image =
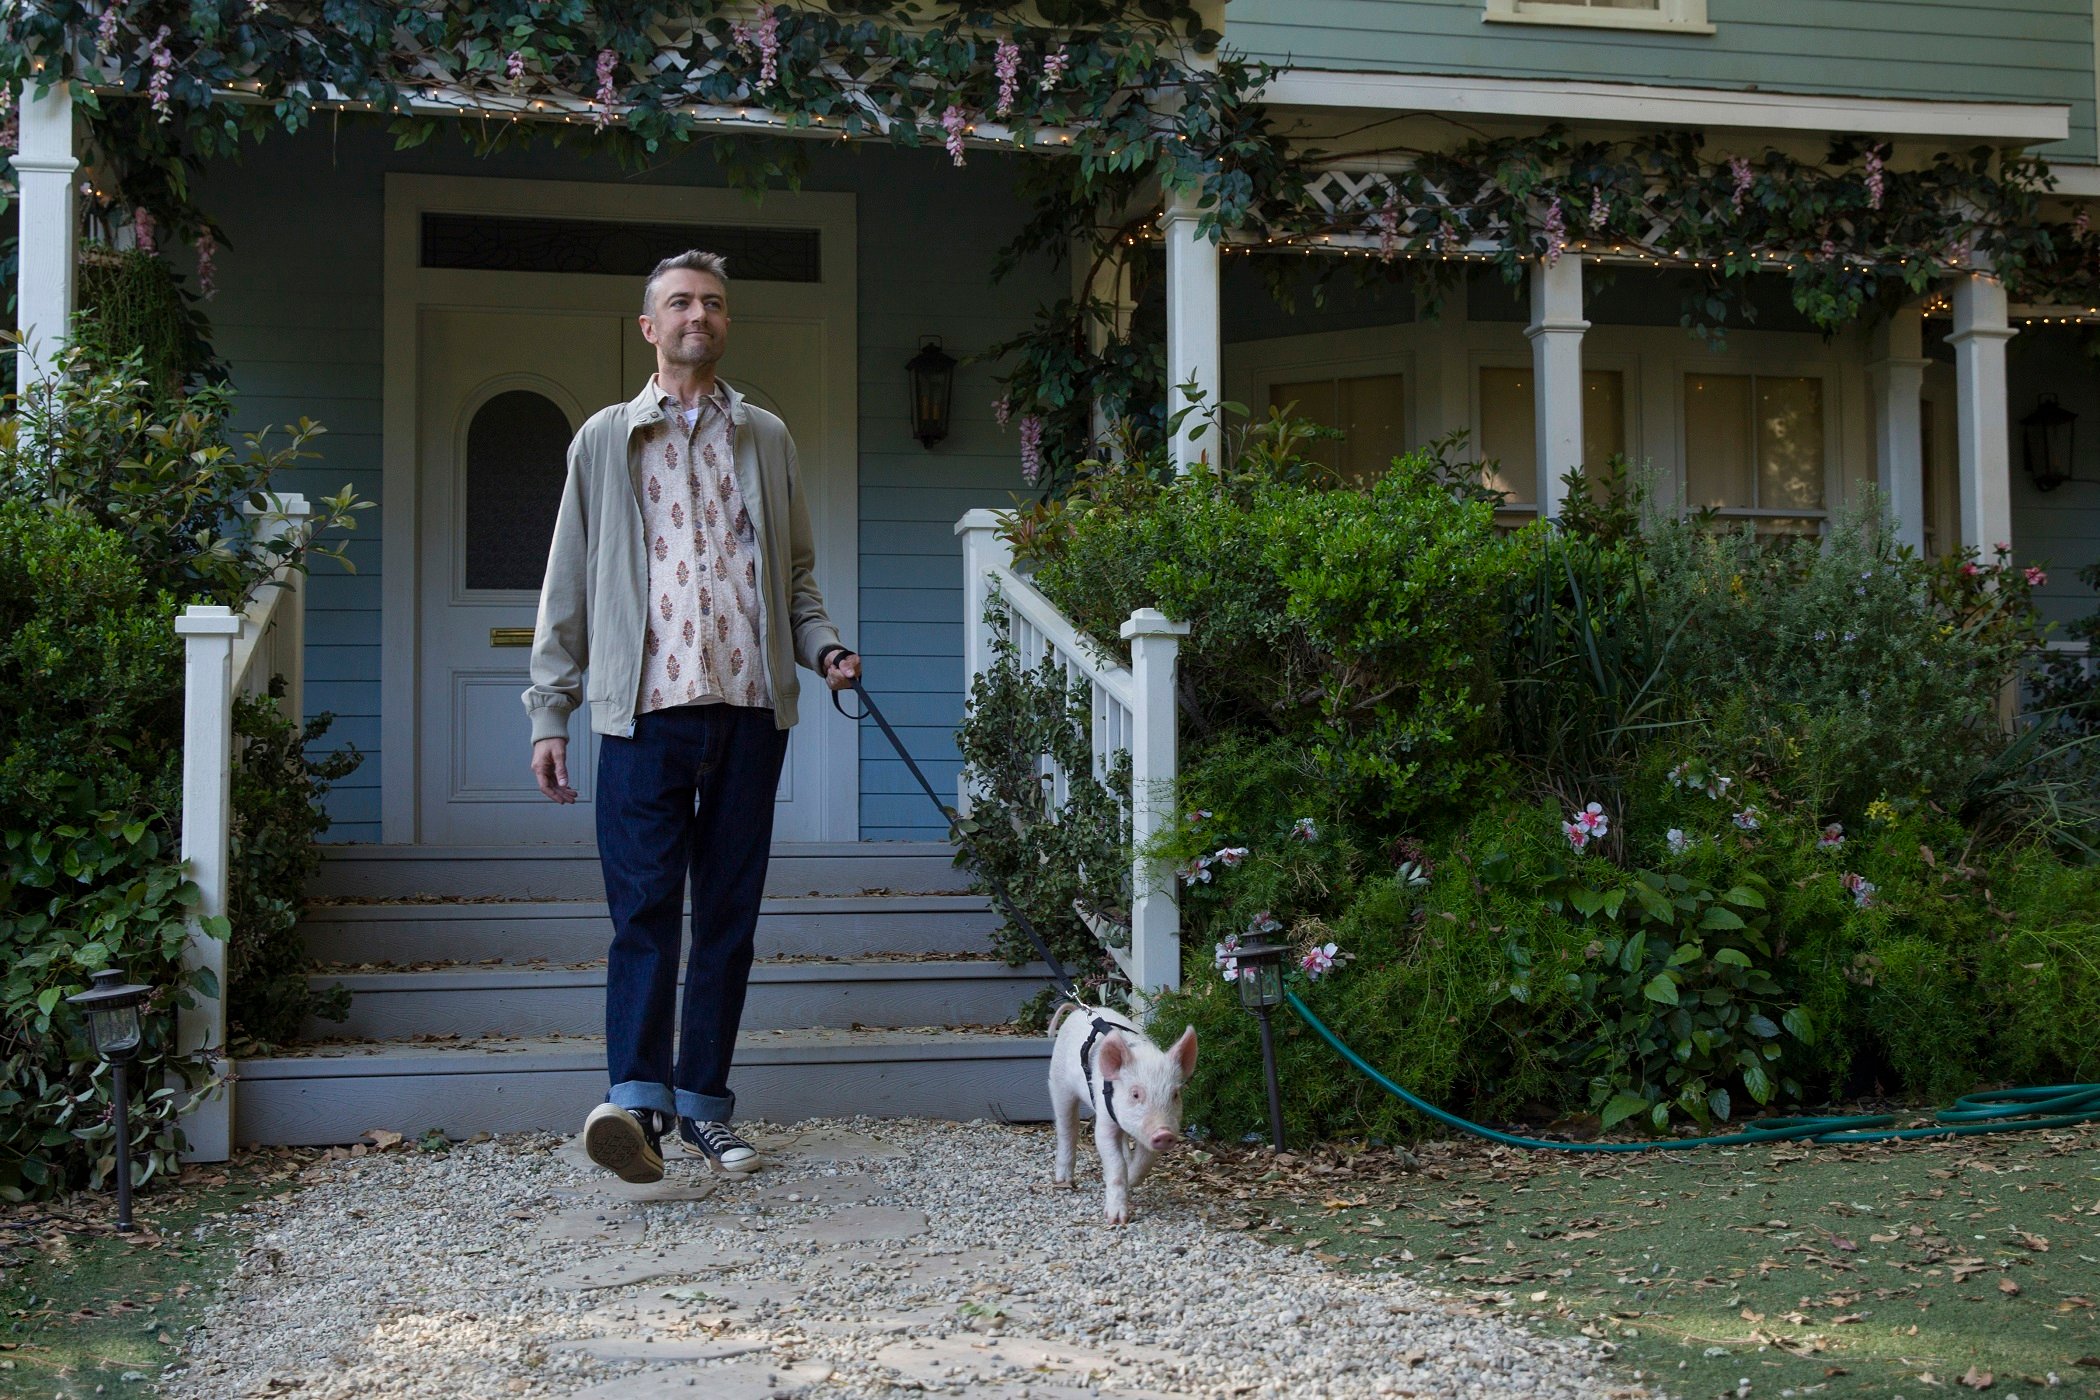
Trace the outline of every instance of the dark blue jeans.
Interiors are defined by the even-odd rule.
[[[614,934],[608,958],[606,1019],[611,1103],[710,1121],[729,1122],[735,1105],[727,1081],[742,1013],[768,861],[776,792],[788,739],[769,709],[713,704],[655,711],[637,717],[632,737],[601,736],[596,807],[597,837]],[[676,1068],[672,1059],[682,903],[691,876],[692,935],[678,1024]]]

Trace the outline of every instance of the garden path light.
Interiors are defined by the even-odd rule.
[[[98,1056],[111,1066],[117,1188],[117,1232],[132,1233],[129,1145],[127,1066],[139,1048],[142,1037],[138,1008],[152,990],[147,985],[127,983],[123,969],[114,966],[93,973],[91,988],[66,999],[87,1014],[91,1042]]]

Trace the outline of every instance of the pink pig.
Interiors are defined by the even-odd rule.
[[[1109,1225],[1127,1224],[1131,1217],[1129,1191],[1148,1172],[1156,1154],[1180,1138],[1183,1084],[1194,1074],[1198,1039],[1192,1026],[1164,1053],[1125,1017],[1106,1009],[1066,1003],[1051,1020],[1054,1043],[1048,1082],[1056,1130],[1054,1183],[1071,1187],[1079,1118],[1082,1108],[1091,1112],[1105,1186],[1104,1216]]]

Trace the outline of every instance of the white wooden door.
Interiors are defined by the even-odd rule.
[[[641,338],[630,307],[607,304],[603,310],[508,311],[425,308],[420,325],[419,461],[421,544],[418,632],[418,828],[427,844],[503,845],[594,841],[596,741],[584,710],[571,717],[570,779],[580,799],[572,806],[553,805],[538,792],[529,772],[530,726],[518,696],[528,682],[529,637],[565,466],[567,440],[590,412],[634,396],[654,369],[653,349]],[[791,299],[812,304],[767,309],[769,288],[737,287],[723,377],[754,402],[781,415],[794,434],[814,518],[830,518],[826,456],[838,409],[826,392],[828,319],[801,287]],[[819,682],[803,671],[802,719],[789,746],[775,813],[775,841],[825,840],[853,820],[821,765],[854,753],[852,727],[834,712]],[[853,541],[820,541],[819,585],[828,596],[855,583],[835,562],[856,556]]]

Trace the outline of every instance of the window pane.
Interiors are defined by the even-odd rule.
[[[1336,383],[1331,379],[1272,384],[1269,406],[1294,418],[1309,420],[1327,427],[1343,427],[1338,411]],[[1331,439],[1307,444],[1304,450],[1306,458],[1318,462],[1332,470],[1339,470],[1341,445]]]
[[[1759,377],[1757,383],[1758,425],[1758,507],[1779,510],[1819,510],[1824,504],[1824,441],[1823,384],[1819,378]]]
[[[1623,456],[1626,451],[1624,377],[1620,371],[1584,371],[1583,428],[1585,467],[1597,474],[1615,456]]]
[[[1685,379],[1685,471],[1687,504],[1693,507],[1754,507],[1752,380],[1746,375],[1690,374]]]
[[[1338,424],[1348,436],[1341,445],[1341,470],[1346,477],[1359,482],[1374,479],[1388,470],[1394,458],[1406,452],[1404,378],[1397,374],[1356,377],[1339,381],[1336,387],[1338,403]]]
[[[1482,368],[1479,381],[1480,413],[1479,457],[1500,464],[1487,475],[1487,486],[1507,492],[1509,504],[1535,505],[1537,499],[1536,414],[1532,373],[1529,369]]]
[[[475,413],[467,433],[464,514],[464,584],[469,589],[539,590],[564,485],[571,427],[563,410],[544,396],[526,389],[497,393]]]

